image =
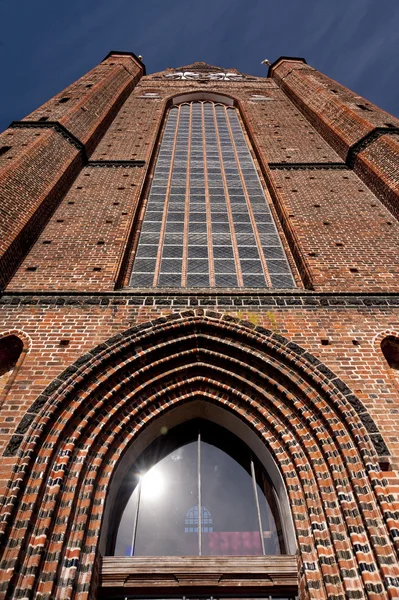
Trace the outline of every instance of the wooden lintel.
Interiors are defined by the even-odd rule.
[[[295,588],[297,584],[297,561],[295,556],[291,555],[281,555],[283,556],[198,557],[103,557],[101,567],[101,587],[109,589],[122,589],[129,592],[141,593],[149,589],[164,589],[169,591],[187,589],[217,589],[230,590],[247,588]]]

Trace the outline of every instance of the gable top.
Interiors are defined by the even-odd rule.
[[[209,73],[232,72],[241,75],[245,75],[239,72],[236,68],[231,68],[227,69],[219,66],[211,65],[205,62],[197,61],[189,65],[181,66],[171,70],[175,71],[192,72],[197,72],[205,74]]]
[[[226,68],[206,63],[206,62],[197,61],[190,64],[177,67],[167,67],[164,71],[151,74],[151,76],[160,77],[169,77],[174,74],[183,73],[194,73],[201,78],[205,78],[215,76],[218,74],[224,74],[228,73],[243,79],[251,78],[249,79],[257,79],[259,78],[241,72],[235,68]]]

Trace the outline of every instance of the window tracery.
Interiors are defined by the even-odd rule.
[[[166,74],[165,78],[169,79],[178,80],[193,80],[204,79],[222,81],[240,81],[244,78],[243,75],[234,72],[204,73],[186,71],[182,72],[177,72]]]

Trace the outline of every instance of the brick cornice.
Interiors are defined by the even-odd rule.
[[[270,78],[272,77],[275,70],[282,62],[298,62],[307,65],[307,61],[304,58],[298,57],[281,56],[276,60],[269,66],[268,73],[268,77]]]
[[[33,291],[9,292],[5,291],[0,297],[0,307],[15,306],[67,306],[78,305],[91,306],[124,305],[170,307],[195,307],[204,306],[235,307],[239,308],[244,306],[249,308],[266,307],[283,309],[296,307],[310,309],[326,308],[335,309],[364,307],[368,308],[391,307],[394,311],[399,305],[399,293],[376,292],[372,293],[350,292],[318,292],[303,290],[286,291],[282,290],[253,290],[223,289],[217,290],[213,289],[200,291],[191,289],[160,289],[154,288],[140,289],[126,288],[112,292],[78,292],[48,291],[37,292]]]
[[[339,162],[312,163],[295,163],[281,162],[279,163],[268,163],[268,168],[272,170],[337,170],[346,170],[350,167],[347,164]]]
[[[348,152],[346,159],[346,163],[348,167],[353,168],[357,155],[365,150],[369,145],[373,143],[382,136],[393,134],[399,135],[399,128],[393,127],[375,127],[374,129],[361,138],[351,146]]]
[[[87,162],[87,166],[91,167],[110,168],[142,168],[146,164],[144,160],[92,160]]]
[[[34,121],[24,120],[22,121],[13,121],[9,126],[9,128],[19,128],[17,129],[29,128],[52,129],[56,130],[60,135],[81,152],[84,163],[88,162],[85,145],[73,134],[63,125],[57,121]]]
[[[118,51],[112,50],[107,54],[101,62],[103,62],[113,56],[117,57],[118,56],[129,56],[133,58],[143,70],[143,74],[145,77],[146,73],[146,68],[144,63],[138,57],[135,53],[127,51]]]

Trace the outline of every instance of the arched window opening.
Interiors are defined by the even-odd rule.
[[[385,358],[389,365],[391,369],[399,370],[399,339],[394,336],[388,336],[382,340],[381,345],[381,349]]]
[[[185,521],[185,532],[198,532],[199,522],[199,509],[198,505],[191,507],[187,513]],[[212,518],[209,511],[206,507],[202,506],[201,509],[201,524],[202,532],[213,532],[212,522]]]
[[[14,371],[21,353],[23,350],[23,343],[16,335],[12,335],[0,338],[0,397]]]
[[[277,496],[265,469],[245,444],[229,431],[220,426],[201,419],[195,419],[175,427],[166,434],[157,439],[147,448],[127,474],[119,490],[112,520],[114,524],[113,539],[113,554],[117,556],[252,556],[285,554],[286,552]]]
[[[141,232],[135,256],[130,283],[132,287],[233,288],[295,288],[295,282],[238,113],[231,99],[222,100],[218,95],[200,100],[197,95],[187,94],[180,97],[180,104],[174,104],[169,111],[149,195]]]

